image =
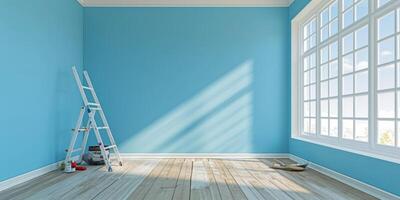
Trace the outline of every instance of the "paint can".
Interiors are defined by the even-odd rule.
[[[69,173],[71,173],[75,171],[75,168],[72,167],[72,161],[69,161],[65,163],[65,167],[64,172]]]

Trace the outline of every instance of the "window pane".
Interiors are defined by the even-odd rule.
[[[378,0],[378,7],[380,7],[389,2],[391,0]]]
[[[309,96],[310,100],[315,99],[316,99],[316,91],[315,84],[311,84],[313,85],[310,85],[310,98]]]
[[[315,101],[311,101],[310,104],[310,116],[312,117],[316,117],[316,102]]]
[[[310,40],[309,48],[311,49],[312,48],[316,46],[316,35],[314,34],[310,37],[309,41]]]
[[[328,61],[329,56],[328,51],[328,47],[324,47],[321,51],[321,63],[324,63]]]
[[[353,49],[353,33],[351,33],[347,35],[343,38],[342,46],[343,44],[343,54],[346,54],[352,51]]]
[[[349,54],[349,55],[343,57],[343,61],[342,59],[343,64],[342,67],[343,65],[342,73],[344,74],[348,73],[353,72],[353,54]]]
[[[349,139],[353,139],[353,120],[343,120],[343,138]]]
[[[305,72],[304,75],[304,85],[308,85],[309,83],[309,72]]]
[[[310,112],[309,107],[309,102],[305,102],[304,105],[303,111],[304,113],[302,114],[306,117],[309,117]]]
[[[368,48],[363,48],[365,49],[360,50],[355,53],[355,69],[356,71],[368,68]]]
[[[356,31],[355,35],[356,39],[356,47],[357,49],[368,45],[368,26],[366,26]]]
[[[336,137],[338,136],[338,120],[336,119],[330,119],[329,122],[329,128],[330,128],[329,132],[329,136]]]
[[[337,96],[338,92],[338,83],[337,79],[331,79],[333,80],[329,80],[329,95],[330,97],[335,96]]]
[[[326,26],[322,28],[321,31],[321,41],[322,41],[326,40],[329,36],[329,28],[330,27]]]
[[[310,55],[309,58],[310,68],[316,67],[316,54],[314,53]]]
[[[329,60],[336,59],[338,55],[338,44],[339,43],[335,42],[329,45],[330,51],[330,53]]]
[[[356,96],[355,99],[355,117],[358,118],[368,118],[368,95],[364,95],[362,96]]]
[[[368,14],[368,2],[367,0],[363,0],[357,4],[356,5],[355,7],[356,11],[355,10],[356,14],[356,20],[358,20],[364,17]]]
[[[321,119],[321,135],[328,135],[329,131],[328,133],[329,128],[328,123],[328,119]]]
[[[305,57],[303,61],[303,65],[304,71],[308,70],[309,66],[309,61],[308,57]]]
[[[395,13],[394,11],[378,19],[378,40],[379,40],[390,35],[394,34],[395,30]]]
[[[342,87],[343,93],[344,95],[348,94],[352,94],[353,92],[353,75],[351,74],[349,75],[343,76],[343,83]]]
[[[329,73],[328,64],[324,64],[326,65],[322,65],[321,68],[321,80],[324,80],[329,78]]]
[[[338,4],[336,0],[330,7],[330,18],[331,20],[336,17],[337,17],[338,11]]]
[[[328,105],[329,101],[327,100],[321,100],[321,117],[328,117]]]
[[[311,71],[310,69],[310,83],[315,83],[316,81],[316,69],[312,69]]]
[[[329,99],[330,108],[329,106],[330,117],[337,117],[338,115],[338,103],[337,99],[331,99],[330,101]]]
[[[378,65],[393,61],[394,59],[395,44],[394,37],[392,37],[382,41],[378,44]]]
[[[328,23],[329,19],[329,11],[327,7],[326,9],[321,12],[321,18],[320,16],[321,20],[321,27]]]
[[[395,121],[379,121],[378,124],[378,144],[385,145],[394,146],[395,139],[394,122]]]
[[[353,116],[353,97],[347,97],[342,99],[342,113],[343,117],[352,118]]]
[[[353,0],[343,0],[343,10],[344,10],[348,8],[353,4]]]
[[[337,61],[334,61],[330,63],[329,66],[329,77],[332,78],[337,77],[338,75],[338,65]]]
[[[378,71],[378,90],[388,89],[396,87],[395,86],[395,70],[394,65],[389,65],[387,66],[379,67],[377,71]]]
[[[308,132],[315,134],[316,132],[316,119],[315,118],[311,118],[310,121],[310,131]]]
[[[397,118],[400,119],[400,93],[398,90],[397,95]],[[399,133],[400,135],[400,132]]]
[[[321,82],[321,92],[320,90],[321,94],[321,98],[325,98],[328,97],[329,92],[328,87],[328,81],[323,81],[325,82]]]
[[[355,93],[360,93],[369,91],[368,90],[368,71],[364,71],[355,74]]]
[[[353,9],[350,9],[346,11],[343,15],[343,27],[345,28],[353,23]]]
[[[397,37],[397,59],[400,59],[400,35],[398,36]],[[400,23],[399,26],[400,28]],[[400,12],[399,15],[400,16]],[[399,18],[400,21],[400,17]]]
[[[305,87],[304,88],[304,95],[303,93],[304,97],[304,100],[308,100],[309,98],[309,87],[307,86]]]
[[[378,94],[378,117],[381,118],[394,118],[395,114],[394,113],[395,109],[395,105],[394,92],[384,92],[386,93],[382,93]]]
[[[304,133],[309,133],[309,119],[308,118],[304,118],[303,129]]]
[[[368,120],[356,120],[355,123],[355,140],[359,141],[368,142]]]
[[[330,26],[330,36],[331,36],[335,35],[338,31],[338,19],[335,19],[335,20],[331,22],[329,26]]]

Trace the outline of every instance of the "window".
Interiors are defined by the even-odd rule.
[[[377,64],[376,68],[377,76],[377,89],[376,93],[377,97],[377,142],[379,145],[392,146],[396,146],[400,147],[400,77],[400,28],[399,24],[400,14],[400,9],[396,9],[384,14],[384,15],[378,17],[377,22],[377,38],[376,42],[377,48]]]
[[[292,34],[292,45],[297,48],[292,48],[292,69],[300,74],[292,84],[293,105],[294,115],[293,137],[337,148],[391,160],[400,163],[400,1],[394,0],[332,0],[328,1],[314,1],[293,20],[292,29],[299,34]]]

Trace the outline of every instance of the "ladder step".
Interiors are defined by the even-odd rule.
[[[71,153],[77,152],[82,150],[82,148],[79,148],[72,150]]]
[[[105,150],[111,149],[116,147],[116,145],[113,145],[105,147]]]
[[[89,107],[89,109],[94,111],[97,110],[101,110],[101,108],[99,107]]]
[[[84,132],[88,130],[87,128],[80,128],[79,127],[78,132]],[[74,127],[72,130],[73,131],[75,131]]]
[[[92,90],[93,90],[93,88],[85,86],[82,86],[83,89]]]
[[[89,102],[88,105],[89,106],[100,106],[100,104],[96,103]]]
[[[105,126],[103,127],[97,127],[98,130],[105,129],[109,129],[109,127]]]

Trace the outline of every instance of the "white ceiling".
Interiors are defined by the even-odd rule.
[[[81,5],[87,7],[286,7],[290,5],[294,0],[77,0]]]

